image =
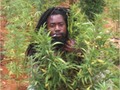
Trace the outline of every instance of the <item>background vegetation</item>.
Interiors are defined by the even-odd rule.
[[[110,42],[109,39],[115,37],[119,37],[118,32],[111,32],[112,28],[107,28],[104,26],[108,23],[106,19],[111,19],[115,22],[119,22],[119,9],[120,11],[118,0],[100,0],[99,3],[93,3],[92,0],[81,0],[76,3],[71,5],[70,8],[69,27],[70,37],[76,40],[76,47],[77,49],[81,48],[85,52],[83,57],[84,57],[83,61],[80,65],[75,63],[75,56],[79,57],[80,53],[71,53],[65,56],[67,62],[61,57],[61,53],[58,52],[57,56],[54,55],[54,51],[52,50],[52,46],[50,42],[51,38],[44,31],[44,26],[38,34],[33,33],[38,20],[43,11],[50,7],[54,6],[58,6],[62,4],[63,0],[27,0],[5,0],[1,2],[5,12],[1,12],[6,16],[8,22],[6,27],[8,31],[7,39],[5,45],[6,50],[5,54],[7,58],[13,60],[7,66],[9,70],[19,76],[21,74],[32,70],[32,78],[30,78],[30,83],[35,86],[36,90],[59,90],[57,89],[64,90],[109,90],[107,89],[119,90],[119,79],[118,79],[120,75],[118,66],[119,62],[118,48],[115,47],[114,43]],[[30,57],[30,60],[28,62],[32,69],[24,68],[26,66],[25,59],[25,53],[26,49],[31,42],[36,42],[40,44],[36,48],[40,53],[35,55],[34,58],[39,57],[38,62],[33,63],[33,57]],[[94,23],[90,21],[94,19]],[[90,14],[89,11],[93,11]]]

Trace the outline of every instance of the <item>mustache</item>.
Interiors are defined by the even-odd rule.
[[[52,43],[56,42],[60,42],[64,44],[64,42],[65,44],[67,40],[66,35],[67,34],[61,33],[54,33],[52,36]],[[58,36],[61,35],[60,37]]]

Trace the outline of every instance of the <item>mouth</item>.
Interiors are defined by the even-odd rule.
[[[66,41],[66,39],[64,33],[55,33],[51,35],[52,39],[52,42],[60,42],[65,43]]]
[[[63,35],[59,34],[53,34],[52,36],[53,38],[57,37],[61,37]]]

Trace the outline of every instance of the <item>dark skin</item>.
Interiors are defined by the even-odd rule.
[[[57,37],[59,39],[64,39],[67,31],[67,27],[64,19],[62,15],[58,14],[56,15],[50,15],[47,20],[47,28],[50,32],[50,36],[53,37]],[[63,47],[63,51],[64,50],[68,52],[70,52],[74,51],[74,47],[75,41],[70,39],[69,40],[68,39]]]

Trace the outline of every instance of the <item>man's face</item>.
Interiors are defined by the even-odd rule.
[[[53,38],[57,38],[59,40],[65,39],[67,30],[66,24],[64,19],[62,15],[58,14],[56,15],[52,15],[48,17],[47,22],[47,28],[50,32],[50,36]]]

